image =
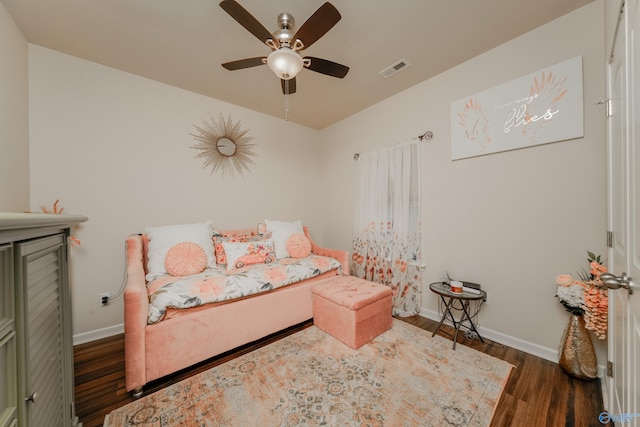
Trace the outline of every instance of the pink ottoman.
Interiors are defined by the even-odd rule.
[[[369,342],[382,333],[391,328],[392,322],[392,294],[391,289],[385,286],[352,276],[338,276],[320,281],[312,288],[314,325],[333,336],[350,347],[356,349]]]

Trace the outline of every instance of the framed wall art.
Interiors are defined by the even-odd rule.
[[[578,56],[465,98],[452,102],[450,111],[451,129],[451,159],[455,160],[576,138],[584,137],[582,57]]]

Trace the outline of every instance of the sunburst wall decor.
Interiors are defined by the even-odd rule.
[[[212,117],[209,122],[205,121],[203,126],[194,125],[197,133],[190,133],[199,143],[191,147],[201,151],[196,157],[204,159],[203,168],[212,167],[211,174],[220,170],[223,175],[228,174],[234,177],[237,171],[241,176],[245,170],[250,172],[249,165],[256,163],[250,158],[256,154],[252,151],[255,144],[249,143],[254,138],[247,135],[248,130],[240,130],[240,121],[234,124],[230,116],[225,120],[221,113],[218,120]]]

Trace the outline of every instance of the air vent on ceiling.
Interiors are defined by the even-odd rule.
[[[379,72],[382,77],[387,78],[388,78],[402,70],[407,68],[411,64],[405,59],[401,59],[395,63]]]

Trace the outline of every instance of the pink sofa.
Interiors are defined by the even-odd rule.
[[[338,270],[332,270],[322,275],[254,296],[224,303],[211,304],[179,311],[179,315],[153,324],[148,324],[149,300],[145,279],[147,260],[148,239],[146,235],[134,235],[127,238],[127,279],[124,297],[125,363],[126,391],[133,391],[135,396],[140,396],[145,384],[237,347],[312,318],[312,307],[311,288],[316,281],[339,274]],[[313,254],[331,257],[339,261],[345,275],[349,274],[348,252],[321,248],[314,243],[305,226],[304,231],[311,241]],[[233,232],[254,232],[251,230],[233,230]]]

